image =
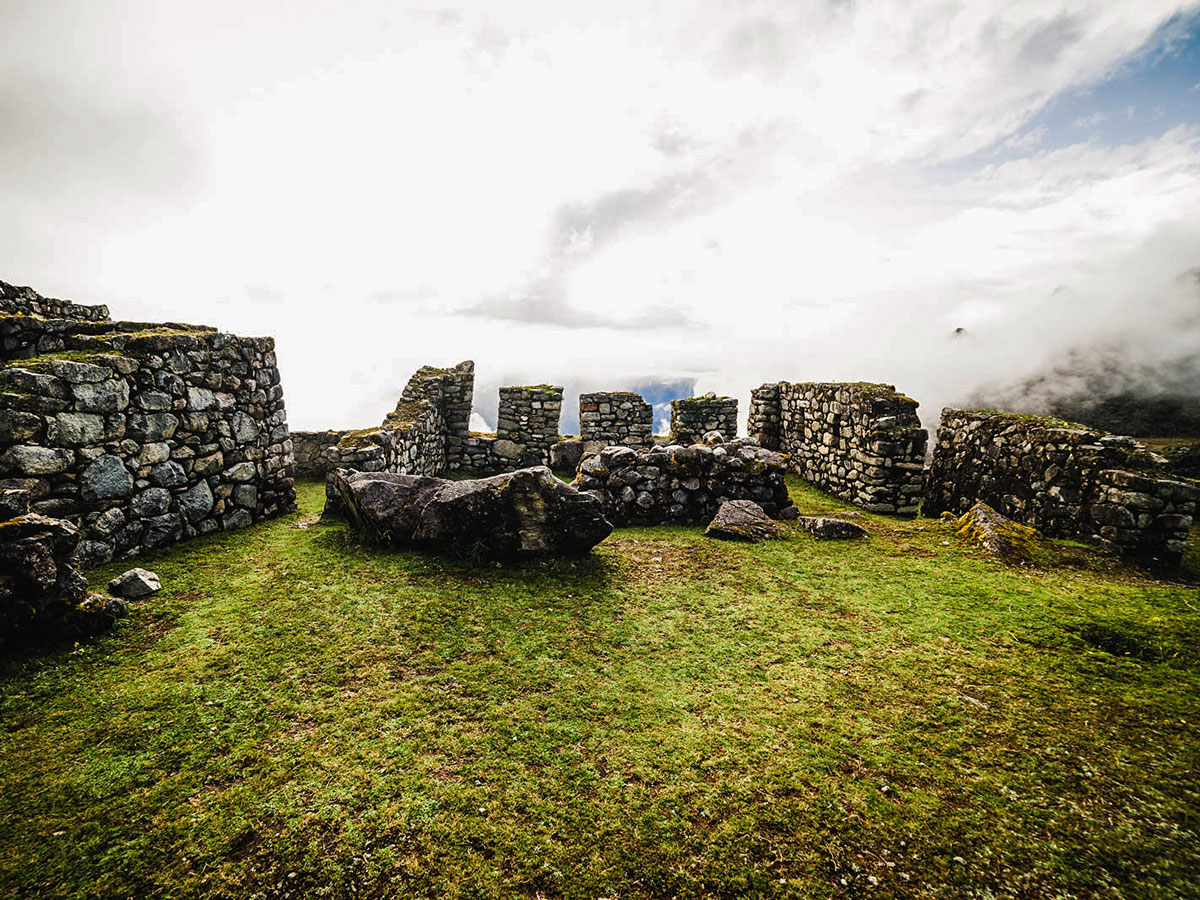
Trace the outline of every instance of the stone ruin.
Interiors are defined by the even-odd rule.
[[[293,474],[328,479],[336,469],[424,476],[489,476],[552,463],[574,474],[577,488],[596,497],[615,523],[702,522],[725,500],[754,501],[775,516],[788,506],[782,473],[790,470],[820,488],[871,511],[897,515],[959,513],[982,500],[1002,514],[1054,537],[1084,538],[1123,555],[1178,565],[1200,498],[1200,485],[1167,476],[1161,461],[1132,440],[1043,419],[977,411],[945,410],[931,466],[925,464],[928,435],[916,416],[917,403],[886,384],[770,382],[752,390],[746,439],[737,439],[737,399],[710,395],[673,401],[670,438],[654,438],[651,406],[633,392],[592,392],[580,396],[580,436],[559,435],[563,389],[552,385],[501,387],[496,434],[470,432],[475,365],[421,368],[408,381],[395,408],[374,429],[289,433],[272,338],[243,338],[198,325],[112,321],[107,308],[58,300],[0,282],[0,495],[0,517],[20,507],[0,531],[0,601],[38,586],[49,609],[53,594],[91,615],[98,610],[68,572],[207,533],[241,528],[294,506]]]
[[[200,534],[239,528],[290,509],[294,502],[292,450],[272,338],[242,338],[203,326],[112,322],[105,307],[89,307],[41,297],[31,290],[0,283],[0,328],[4,349],[0,378],[0,488],[27,491],[33,512],[70,521],[81,531],[76,556],[82,565],[93,565]]]
[[[762,385],[752,392],[747,432],[763,446],[788,454],[793,470],[808,482],[872,512],[911,516],[917,513],[921,499],[928,436],[916,415],[917,402],[896,392],[892,385],[867,383],[781,383]]]
[[[593,441],[636,448],[653,445],[653,406],[635,392],[623,391],[618,392],[594,392],[581,394],[579,401],[580,440],[584,442]]]
[[[593,494],[601,500],[607,517],[616,525],[645,524],[707,524],[726,500],[748,500],[756,502],[769,516],[778,517],[791,503],[784,480],[787,469],[785,456],[745,439],[688,446],[673,443],[635,450],[613,445],[582,461],[574,485],[579,491]]]
[[[272,338],[243,338],[204,326],[111,321],[108,309],[42,297],[33,290],[0,282],[0,492],[18,500],[23,513],[13,516],[11,504],[0,504],[0,555],[6,560],[0,576],[0,616],[15,614],[31,628],[46,619],[94,621],[105,603],[87,598],[86,581],[63,573],[140,553],[198,535],[241,528],[291,509],[294,504],[293,455]]]
[[[738,402],[735,398],[719,397],[712,393],[698,397],[671,400],[670,435],[673,442],[684,445],[690,445],[701,440],[705,434],[715,431],[728,440],[736,439],[738,428]]]
[[[1053,537],[1089,540],[1118,554],[1177,566],[1181,560],[1200,496],[1200,484],[1166,476],[1164,462],[1132,439],[1110,435],[1057,420],[1003,413],[944,409],[937,444],[927,476],[923,513],[933,516],[945,512],[961,515],[981,501],[1006,517]]]

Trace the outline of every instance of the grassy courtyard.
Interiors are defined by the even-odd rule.
[[[945,523],[860,517],[872,538],[860,543],[820,542],[790,527],[785,539],[754,547],[713,542],[693,528],[621,529],[584,560],[487,568],[362,546],[344,526],[316,524],[323,487],[301,484],[298,513],[242,532],[197,540],[138,562],[162,575],[162,593],[131,605],[130,619],[96,641],[5,664],[0,692],[0,897],[531,897],[597,898],[700,897],[1190,898],[1200,894],[1200,630],[1195,551],[1186,573],[1161,579],[1074,545],[1057,544],[1038,568],[1008,569],[959,542]],[[794,481],[791,493],[806,514],[848,507]],[[129,565],[89,573],[97,586]]]

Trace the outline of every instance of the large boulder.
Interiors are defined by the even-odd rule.
[[[413,546],[470,556],[505,559],[583,555],[610,534],[613,526],[604,517],[600,501],[558,480],[547,467],[538,466],[481,479],[453,481],[427,476],[356,472],[340,468],[331,475],[327,514],[343,513],[353,526],[368,535],[396,546]]]
[[[758,543],[779,535],[781,529],[767,515],[760,505],[750,500],[730,500],[721,504],[715,516],[705,530],[706,536],[720,539]]]

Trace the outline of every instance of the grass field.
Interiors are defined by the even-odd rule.
[[[0,897],[534,897],[599,898],[697,897],[1194,898],[1200,894],[1200,604],[1195,574],[1158,578],[1076,546],[1058,544],[1039,569],[1007,569],[958,542],[943,522],[862,516],[869,541],[825,544],[789,527],[786,539],[758,546],[715,543],[691,528],[621,529],[585,560],[485,568],[361,546],[344,526],[315,524],[322,487],[305,484],[297,514],[237,533],[198,540],[140,561],[162,575],[162,593],[131,605],[130,619],[94,642],[7,664],[0,689]],[[794,481],[793,497],[806,513],[844,510],[844,505]],[[127,566],[91,573],[96,585]]]

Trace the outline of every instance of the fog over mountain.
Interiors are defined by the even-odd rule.
[[[557,382],[573,392],[664,384],[739,396],[766,379],[888,381],[920,400],[927,425],[942,405],[976,400],[1042,406],[1119,385],[1118,395],[1195,396],[1196,297],[1176,276],[1200,263],[1200,23],[1197,2],[1081,0],[967,4],[761,1],[566,5],[540,0],[450,5],[299,0],[287,8],[257,0],[131,4],[114,0],[9,0],[0,32],[0,278],[80,302],[108,303],[119,318],[192,321],[276,337],[292,428],[345,427],[379,422],[416,366],[477,360],[477,411],[494,425],[497,385]]]

